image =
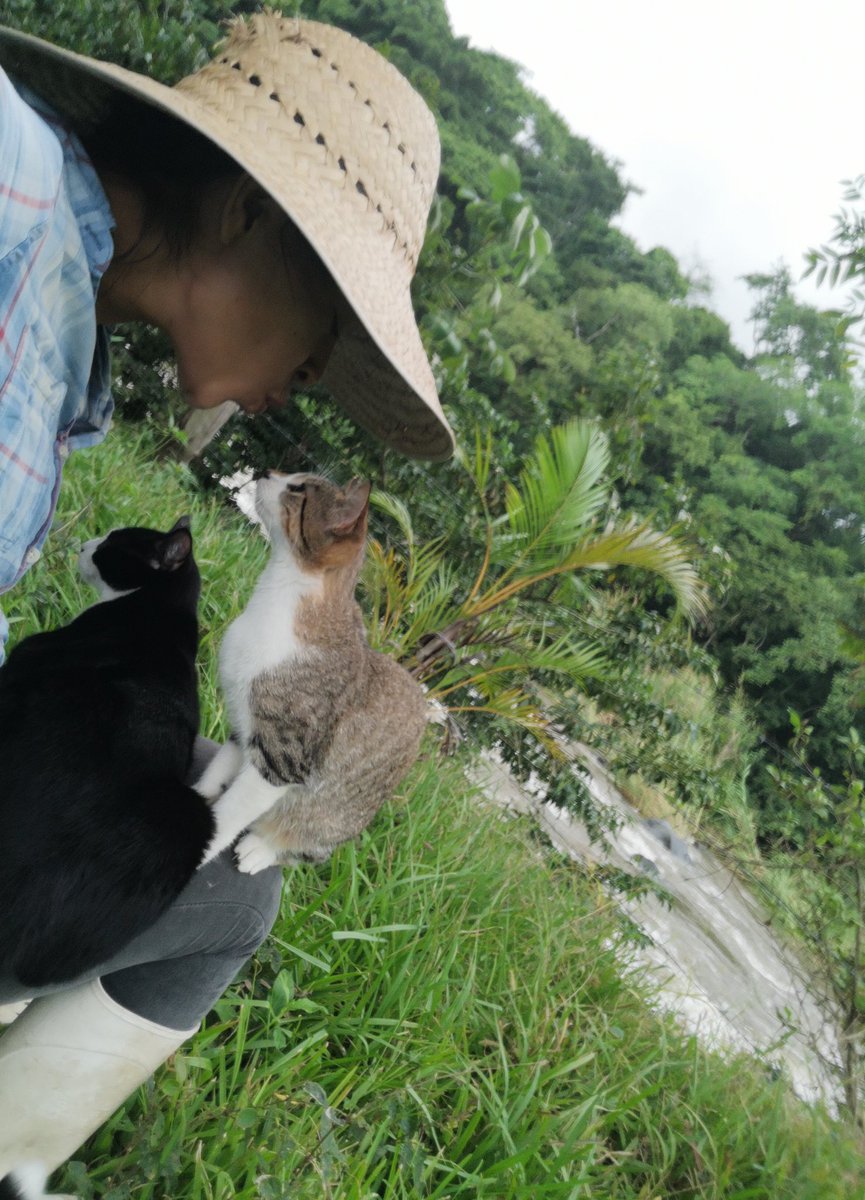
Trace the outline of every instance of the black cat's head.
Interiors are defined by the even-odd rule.
[[[98,590],[103,599],[111,599],[140,589],[160,585],[167,577],[176,578],[179,573],[191,570],[197,574],[193,559],[189,517],[184,515],[167,533],[141,527],[130,527],[114,530],[105,536],[86,542],[79,555],[79,571],[83,578]]]

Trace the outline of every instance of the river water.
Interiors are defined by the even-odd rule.
[[[657,1004],[676,1013],[682,1026],[712,1048],[745,1051],[763,1060],[769,1070],[784,1072],[798,1096],[808,1101],[822,1100],[834,1112],[839,1096],[837,1036],[826,1005],[812,989],[805,970],[769,927],[767,914],[743,884],[705,848],[674,836],[665,823],[647,823],[617,790],[601,759],[586,746],[572,746],[578,770],[597,805],[613,812],[619,831],[606,835],[606,845],[592,841],[582,823],[520,787],[504,765],[489,755],[482,760],[476,779],[486,796],[508,809],[533,815],[557,849],[577,860],[613,866],[631,873],[650,876],[668,894],[668,904],[651,894],[621,901],[621,907],[650,941],[636,952],[636,958],[649,972],[656,987]]]

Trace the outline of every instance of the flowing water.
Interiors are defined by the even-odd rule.
[[[667,893],[668,904],[651,894],[621,901],[621,907],[650,941],[636,952],[637,958],[649,971],[657,987],[658,1004],[675,1012],[683,1026],[713,1048],[746,1051],[759,1057],[771,1072],[783,1071],[798,1095],[809,1101],[823,1100],[834,1111],[839,1093],[837,1036],[826,1005],[812,989],[803,967],[772,932],[765,912],[743,884],[706,849],[676,836],[664,822],[646,822],[616,789],[601,760],[586,746],[575,746],[578,769],[596,803],[611,812],[621,827],[606,836],[606,846],[591,842],[585,825],[520,787],[503,764],[489,756],[484,759],[476,780],[488,797],[506,808],[534,815],[557,849],[578,860],[606,864],[653,879]]]

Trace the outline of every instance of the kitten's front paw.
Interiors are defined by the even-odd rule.
[[[238,743],[231,739],[218,749],[193,787],[212,806],[226,791],[237,775],[242,764],[242,753]]]
[[[238,868],[242,873],[255,874],[277,864],[277,855],[269,843],[254,833],[249,833],[240,839],[235,850]]]
[[[205,792],[200,783],[193,785],[194,790],[203,798],[208,805],[212,807],[221,797],[226,791],[229,785],[228,783],[223,784],[216,788]]]

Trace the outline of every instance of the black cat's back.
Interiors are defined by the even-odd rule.
[[[145,569],[140,587],[124,576],[107,582],[120,594],[88,609],[66,627],[23,640],[0,671],[0,950],[0,968],[10,970],[23,984],[35,987],[68,980],[105,961],[155,921],[181,891],[197,867],[214,828],[210,808],[185,782],[198,725],[196,668],[198,572],[191,554],[191,540],[181,532],[174,541],[189,544],[151,577]]]

